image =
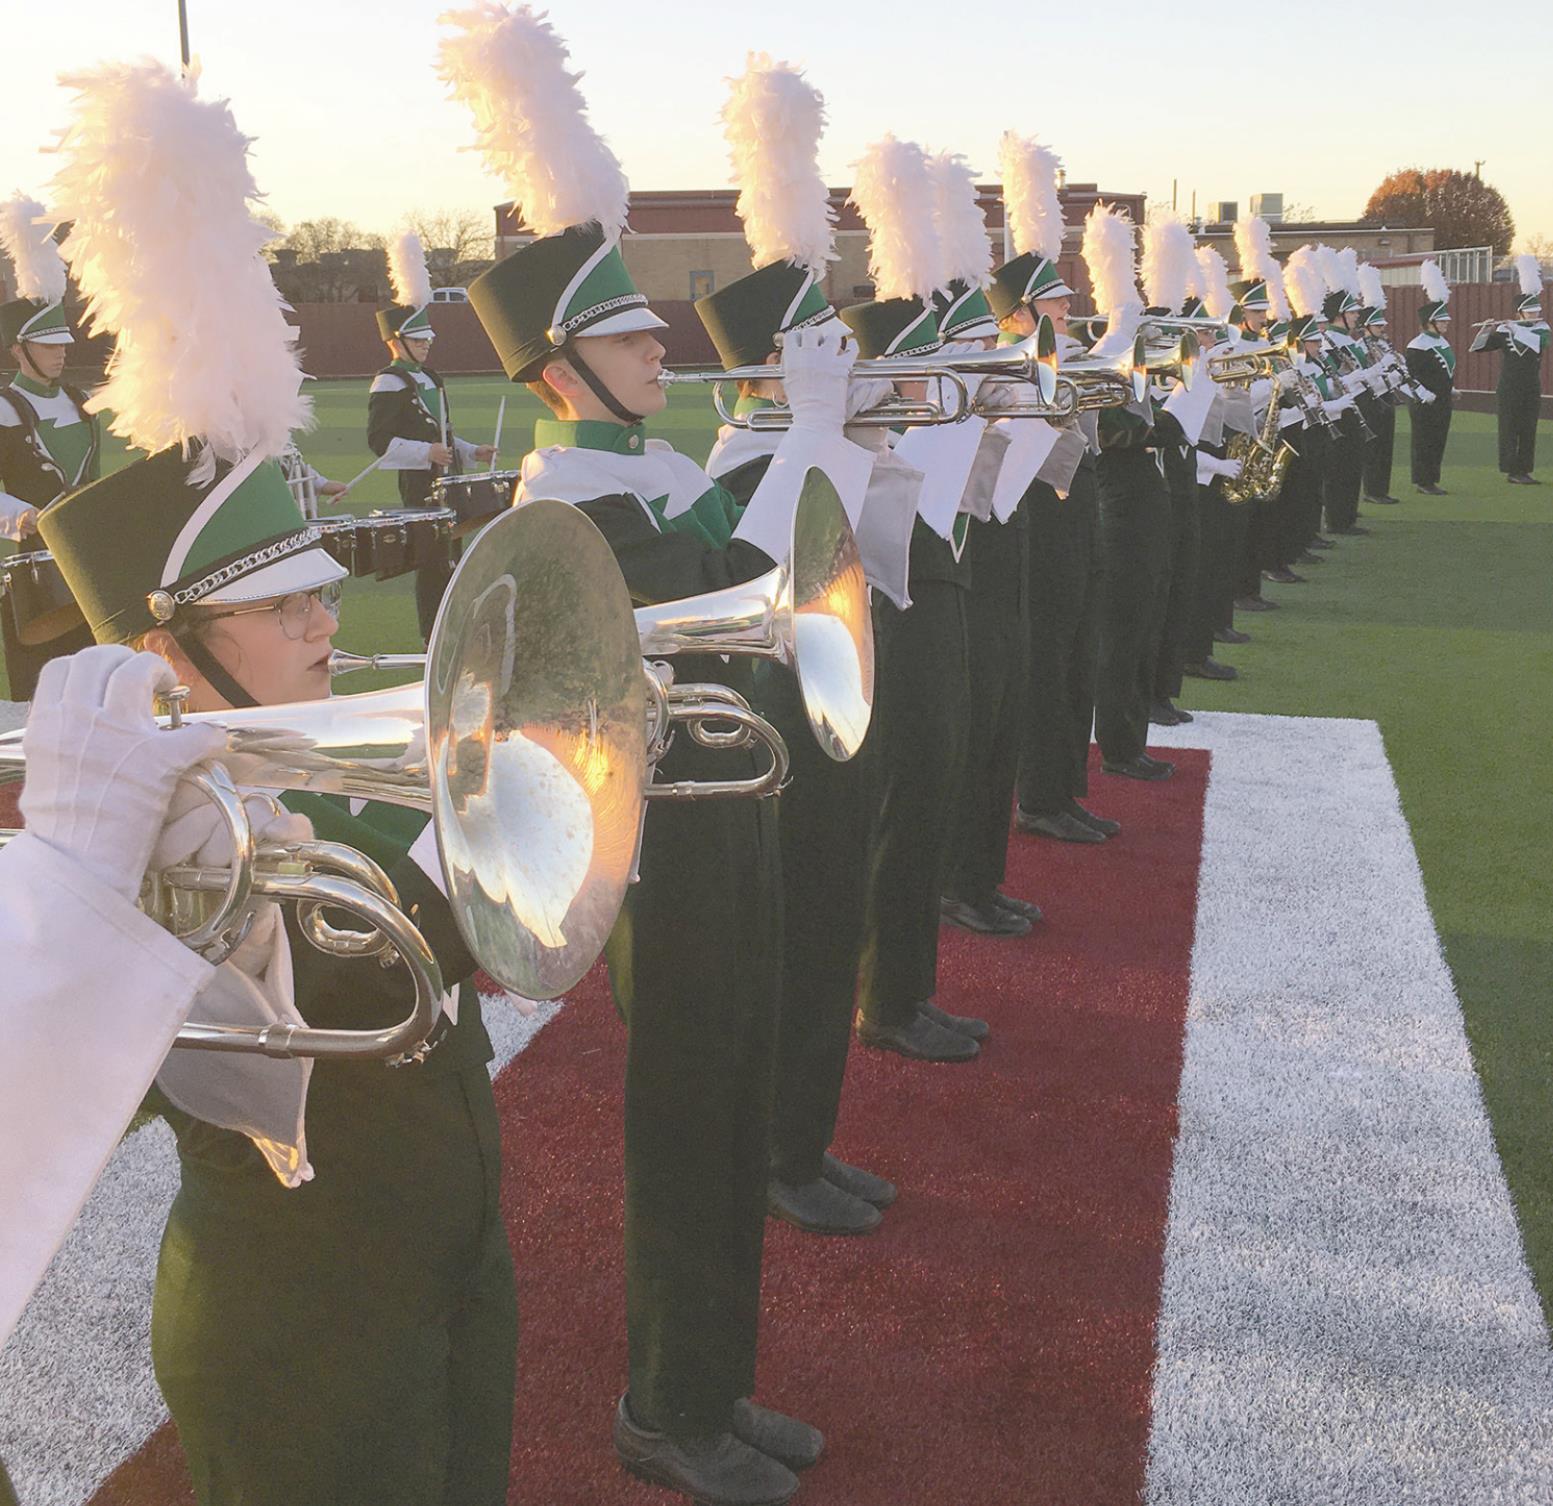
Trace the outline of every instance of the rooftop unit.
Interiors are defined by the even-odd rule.
[[[1280,223],[1284,217],[1284,197],[1282,193],[1263,193],[1252,195],[1250,199],[1250,211],[1252,215],[1261,217],[1270,224]]]

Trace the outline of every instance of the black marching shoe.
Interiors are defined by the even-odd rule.
[[[1075,799],[1070,798],[1067,811],[1077,820],[1107,838],[1118,835],[1121,831],[1121,823],[1111,819],[1105,818],[1090,811]]]
[[[1252,636],[1248,633],[1230,627],[1214,629],[1213,641],[1224,644],[1233,645],[1239,645],[1248,643],[1252,641]]]
[[[979,1044],[990,1036],[990,1024],[986,1021],[975,1017],[959,1016],[943,1010],[928,1000],[919,1006],[921,1015],[942,1029]]]
[[[1015,818],[1016,829],[1021,832],[1076,843],[1093,843],[1105,840],[1104,836],[1069,812],[1065,811],[1054,814],[1034,814],[1019,810]]]
[[[1151,782],[1158,782],[1169,778],[1173,772],[1174,766],[1167,762],[1152,759],[1145,755],[1127,761],[1102,761],[1102,770],[1106,773]]]
[[[1337,547],[1334,540],[1318,534],[1309,541],[1308,547],[1312,550],[1323,551],[1332,550]]]
[[[1449,494],[1436,484],[1415,484],[1415,490],[1422,494],[1430,496],[1444,496]]]
[[[1373,496],[1366,494],[1363,500],[1366,505],[1399,505],[1401,500],[1390,495],[1378,496]]]
[[[1173,726],[1178,724],[1180,719],[1172,705],[1167,701],[1156,701],[1150,704],[1148,716],[1149,722],[1154,725],[1165,726]]]
[[[733,1410],[733,1433],[737,1438],[793,1471],[805,1470],[818,1463],[825,1446],[823,1434],[817,1429],[799,1420],[760,1405],[747,1398],[735,1402]]]
[[[1332,528],[1331,532],[1337,536],[1352,537],[1370,536],[1371,530],[1358,523],[1343,527]]]
[[[1209,657],[1198,663],[1183,665],[1183,673],[1189,677],[1218,681],[1231,681],[1238,678],[1238,669]]]
[[[769,1215],[791,1224],[807,1233],[831,1236],[861,1235],[873,1232],[882,1221],[883,1215],[877,1208],[845,1191],[823,1177],[804,1184],[788,1183],[773,1177],[768,1181],[767,1210]]]
[[[1032,926],[1041,922],[1044,918],[1041,908],[1032,902],[994,890],[989,902],[999,908],[1029,921]]]
[[[617,1455],[628,1470],[642,1478],[688,1495],[700,1506],[783,1506],[797,1493],[799,1481],[790,1468],[729,1431],[706,1438],[678,1440],[640,1425],[630,1413],[627,1396],[621,1398],[614,1421],[613,1440]]]
[[[1284,567],[1270,570],[1263,570],[1262,575],[1264,580],[1282,584],[1305,583],[1307,579]]]
[[[990,900],[975,902],[943,897],[940,902],[940,915],[942,921],[976,933],[994,936],[1015,937],[1025,935],[1032,927],[1029,920],[997,905]]]
[[[1235,611],[1260,612],[1274,611],[1280,609],[1280,604],[1260,595],[1237,597],[1234,601]]]
[[[896,1025],[873,1024],[860,1016],[857,1025],[857,1038],[864,1045],[898,1054],[909,1059],[929,1062],[960,1063],[972,1060],[979,1054],[979,1045],[975,1040],[938,1024],[919,1011],[908,1023]]]
[[[828,1152],[823,1156],[822,1177],[843,1191],[881,1211],[893,1205],[899,1195],[895,1184],[882,1177],[845,1162]]]
[[[1323,557],[1307,548],[1298,555],[1295,562],[1307,565],[1322,565],[1326,562]]]
[[[1541,485],[1539,481],[1529,473],[1507,474],[1506,479],[1510,484],[1527,485]]]

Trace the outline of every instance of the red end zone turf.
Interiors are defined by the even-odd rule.
[[[1092,806],[1124,822],[1124,835],[1101,847],[1014,837],[1007,890],[1042,904],[1047,921],[1023,940],[992,940],[945,929],[940,1006],[989,1018],[995,1035],[979,1060],[966,1066],[928,1067],[855,1047],[836,1151],[899,1182],[902,1195],[875,1236],[828,1241],[769,1226],[759,1398],[823,1428],[828,1456],[803,1482],[804,1506],[1124,1505],[1140,1499],[1208,762],[1206,753],[1172,750],[1178,776],[1162,786],[1094,776]],[[523,1322],[511,1502],[527,1506],[595,1506],[680,1500],[622,1474],[608,1444],[611,1412],[624,1380],[619,1097],[624,1037],[598,970],[497,1083],[506,1169],[504,1204],[513,1238]],[[191,1499],[166,1426],[93,1497],[101,1506],[166,1506]]]

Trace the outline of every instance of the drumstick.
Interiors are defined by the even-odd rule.
[[[504,417],[506,398],[504,393],[500,400],[493,441],[493,452],[490,465],[493,471],[497,468]]]
[[[377,457],[345,485],[344,490],[336,494],[331,498],[331,502],[337,502],[344,498],[354,487],[381,464],[384,457]]]

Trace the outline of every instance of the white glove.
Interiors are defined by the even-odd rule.
[[[846,409],[846,416],[849,421],[859,414],[878,406],[887,400],[894,392],[894,384],[886,379],[867,378],[849,382]],[[871,430],[881,433],[888,432],[884,425],[869,425],[861,431],[865,433]],[[854,434],[848,436],[858,443],[865,443]]]
[[[1268,378],[1259,378],[1252,381],[1249,391],[1250,398],[1253,408],[1259,410],[1264,410],[1271,399],[1273,388],[1273,381]]]
[[[227,738],[220,729],[202,724],[166,731],[152,719],[153,696],[177,683],[171,667],[159,657],[118,646],[100,646],[44,665],[23,742],[28,774],[20,805],[28,827],[38,837],[134,904],[180,777],[192,766],[222,753]]]
[[[785,336],[781,351],[783,386],[794,427],[838,435],[847,415],[849,376],[856,357],[855,350],[844,338],[844,332],[820,328],[794,331]]]
[[[1324,409],[1331,416],[1338,416],[1353,406],[1353,399],[1347,395],[1323,402]]]
[[[1243,462],[1237,459],[1210,457],[1213,469],[1218,476],[1228,480],[1234,480],[1239,478],[1243,469]]]
[[[38,514],[37,508],[0,490],[0,538],[19,543],[25,535],[36,530]]]
[[[1419,388],[1418,400],[1423,403],[1432,403],[1436,401],[1436,394],[1427,388]]]

